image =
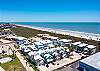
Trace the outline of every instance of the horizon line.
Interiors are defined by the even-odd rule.
[[[100,23],[100,21],[0,21],[1,22],[95,22]]]

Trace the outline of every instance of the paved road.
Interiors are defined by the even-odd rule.
[[[67,66],[60,69],[54,70],[55,71],[80,71],[76,68],[79,67],[79,61],[76,62],[72,64]]]
[[[1,44],[0,45],[6,45],[7,44],[8,46],[8,43],[12,50],[13,50],[17,51],[16,54],[16,55],[22,64],[23,66],[26,70],[27,71],[34,71],[32,67],[30,67],[29,63],[25,60],[23,56],[21,56],[21,55],[17,50],[14,46],[10,45],[12,44],[15,44],[15,42],[11,42],[7,43]],[[27,63],[26,64],[26,62],[27,62]]]
[[[34,71],[32,67],[31,68],[29,64],[23,57],[22,55],[21,57],[21,55],[17,50],[16,55],[26,70],[27,71]],[[27,63],[26,64],[26,62],[27,62]]]

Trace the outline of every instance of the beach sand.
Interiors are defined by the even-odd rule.
[[[91,39],[91,40],[100,41],[100,34],[87,33],[83,32],[74,31],[66,30],[55,29],[47,28],[40,27],[36,27],[25,25],[21,25],[15,24],[18,26],[26,27],[38,30],[50,32],[59,34],[72,36],[80,38]]]

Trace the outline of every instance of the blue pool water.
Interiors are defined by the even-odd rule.
[[[32,26],[35,27],[39,27],[50,28],[55,29],[68,30],[74,31],[85,32],[89,33],[100,34],[100,23],[96,22],[14,22],[15,24],[26,25]]]

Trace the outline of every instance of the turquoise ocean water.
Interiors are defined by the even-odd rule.
[[[23,25],[27,25],[35,27],[40,27],[49,28],[56,29],[67,30],[76,31],[89,33],[100,34],[100,23],[96,22],[14,22],[12,23]]]

